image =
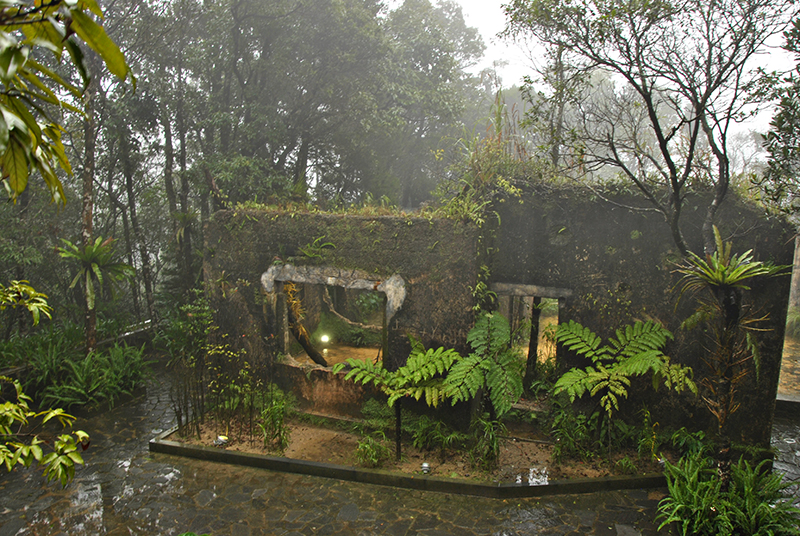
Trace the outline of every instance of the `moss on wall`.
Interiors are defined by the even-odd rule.
[[[667,348],[667,355],[694,368],[699,378],[706,374],[707,367],[703,362],[705,340],[700,332],[682,332],[678,326],[693,311],[694,301],[687,295],[677,304],[679,276],[673,272],[680,256],[673,243],[663,216],[650,210],[641,200],[630,196],[615,196],[611,202],[576,194],[573,189],[526,192],[522,204],[508,203],[496,207],[502,223],[491,244],[493,251],[491,266],[493,281],[564,288],[573,290],[573,297],[565,301],[560,321],[576,320],[606,338],[618,328],[637,320],[655,319],[675,333],[676,341]],[[768,445],[780,366],[790,277],[757,281],[745,297],[769,317],[763,326],[769,330],[760,334],[762,366],[759,378],[753,373],[743,388],[747,390],[742,407],[734,416],[743,439]],[[730,196],[719,211],[718,226],[724,239],[733,241],[733,251],[741,253],[751,248],[756,259],[791,265],[794,230],[780,218],[766,217],[762,210]],[[711,424],[711,417],[697,398],[688,396],[676,397],[652,396],[652,392],[643,381],[635,398],[628,406],[637,412],[644,402],[657,415],[679,426],[693,421],[701,426]],[[702,252],[703,199],[689,199],[683,218],[684,233],[690,248]],[[565,355],[567,365],[586,366],[575,356]]]
[[[688,297],[676,306],[674,263],[680,259],[663,217],[632,196],[618,196],[610,203],[570,189],[547,188],[525,192],[521,203],[504,203],[494,207],[502,224],[490,230],[455,221],[406,217],[371,217],[248,211],[224,211],[216,213],[206,229],[205,280],[219,326],[254,359],[272,360],[276,351],[275,335],[280,331],[280,299],[263,293],[260,277],[273,263],[361,270],[379,282],[397,274],[404,279],[407,293],[402,306],[387,325],[388,344],[385,362],[391,370],[403,364],[410,349],[406,336],[415,335],[428,347],[447,346],[467,354],[466,336],[473,323],[474,288],[484,263],[490,266],[490,282],[571,290],[571,297],[563,301],[560,321],[575,319],[607,338],[617,328],[636,320],[658,319],[677,335],[666,353],[704,375],[702,335],[678,330],[694,304]],[[761,335],[762,364],[760,376],[749,377],[741,410],[733,417],[741,439],[764,445],[768,444],[777,386],[790,280],[786,277],[756,283],[747,297],[769,315],[768,331]],[[782,219],[765,217],[760,210],[731,198],[720,209],[718,221],[723,238],[732,239],[737,252],[753,249],[756,259],[791,264],[794,232]],[[643,382],[634,386],[628,407],[638,412],[644,402],[663,424],[711,426],[713,420],[697,398],[686,396],[655,396]],[[683,215],[684,232],[690,247],[701,250],[702,202],[690,202]],[[567,356],[567,363],[578,364],[574,356]],[[622,206],[639,206],[640,211]]]

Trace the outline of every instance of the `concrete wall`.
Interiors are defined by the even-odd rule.
[[[679,326],[693,308],[694,301],[687,296],[677,305],[675,263],[680,260],[663,217],[633,197],[621,195],[607,202],[573,189],[540,188],[495,206],[502,225],[480,229],[462,222],[406,217],[371,217],[247,211],[217,212],[206,228],[205,280],[220,329],[255,359],[270,360],[280,346],[275,337],[281,332],[280,285],[269,288],[265,280],[286,280],[297,276],[275,274],[290,268],[341,281],[367,281],[377,287],[393,277],[402,278],[405,294],[400,307],[390,315],[385,363],[392,369],[402,364],[409,352],[408,334],[420,338],[427,347],[446,346],[466,352],[466,335],[473,323],[473,292],[483,265],[489,266],[490,282],[496,288],[526,290],[533,295],[561,298],[560,321],[575,319],[605,337],[634,320],[659,320],[677,335],[667,352],[674,360],[694,367],[700,380],[705,372],[703,335],[679,331]],[[746,298],[769,317],[760,336],[761,370],[744,384],[742,409],[735,415],[736,438],[768,445],[776,394],[790,280],[786,277],[756,282]],[[759,210],[730,198],[721,208],[718,220],[722,236],[733,241],[736,253],[752,248],[756,259],[792,264],[793,230],[780,219],[767,217]],[[652,389],[641,383],[634,386],[628,406],[632,418],[644,402],[662,424],[692,424],[712,428],[713,420],[695,397],[653,395]],[[684,208],[683,231],[691,249],[701,252],[702,198]],[[302,250],[319,238],[334,245],[309,255]],[[342,407],[357,407],[356,400],[343,395]],[[566,356],[565,365],[584,365],[574,356]],[[638,204],[641,211],[623,207]]]

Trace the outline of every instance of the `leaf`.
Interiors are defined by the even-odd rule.
[[[101,56],[110,72],[116,76],[121,80],[125,80],[129,73],[129,68],[122,53],[116,44],[108,36],[103,28],[96,23],[87,15],[82,11],[78,9],[71,9],[70,12],[72,19],[71,29],[91,48]]]
[[[15,196],[21,194],[26,188],[29,174],[27,150],[20,142],[15,134],[10,140],[6,150],[2,157],[2,166],[3,178],[7,180],[7,185]]]

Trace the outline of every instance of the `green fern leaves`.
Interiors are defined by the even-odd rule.
[[[334,373],[341,371],[348,364],[352,369],[345,375],[345,379],[364,384],[372,383],[390,397],[387,404],[391,407],[400,398],[410,396],[419,401],[422,397],[429,406],[436,407],[443,399],[447,398],[447,393],[443,385],[443,376],[461,356],[455,350],[442,348],[425,350],[420,344],[412,344],[413,350],[404,366],[393,372],[387,370],[369,361],[363,361],[350,358],[344,363],[336,364],[333,368]]]
[[[680,392],[685,388],[697,394],[697,388],[693,380],[693,372],[691,368],[670,363],[669,357],[660,351],[673,335],[661,325],[651,321],[634,323],[616,331],[616,338],[609,339],[609,344],[601,346],[602,340],[594,333],[575,321],[558,325],[556,340],[571,350],[592,360],[594,365],[582,370],[574,368],[562,376],[554,386],[554,393],[566,392],[572,402],[588,393],[591,397],[601,394],[600,403],[609,418],[618,410],[620,399],[627,398],[631,377],[643,375],[652,372],[654,389],[663,383],[667,388]]]
[[[498,419],[505,414],[520,397],[523,391],[522,380],[522,359],[510,346],[511,334],[508,322],[501,314],[486,314],[480,317],[466,339],[474,351],[470,355],[455,364],[445,380],[445,384],[453,403],[473,399],[481,388],[485,391]]]

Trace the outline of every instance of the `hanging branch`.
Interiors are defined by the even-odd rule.
[[[371,331],[380,332],[383,330],[382,326],[364,324],[352,321],[342,315],[336,311],[331,298],[327,287],[324,287],[323,300],[328,307],[331,313],[344,322],[353,327],[359,328]]]
[[[328,367],[327,362],[323,356],[313,345],[307,330],[301,323],[305,313],[302,307],[302,303],[297,294],[297,288],[295,284],[291,282],[285,282],[284,286],[287,302],[287,312],[289,328],[296,339],[306,352],[310,359],[321,366]]]

